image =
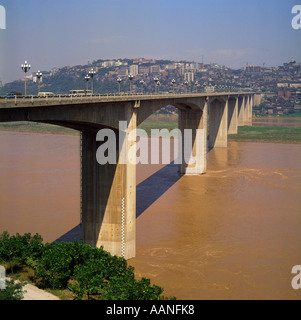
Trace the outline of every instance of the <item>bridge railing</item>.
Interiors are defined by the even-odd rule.
[[[164,98],[191,97],[213,96],[224,95],[232,95],[253,93],[249,91],[231,92],[195,93],[153,93],[149,94],[137,93],[106,94],[88,95],[62,95],[40,96],[36,96],[32,95],[28,96],[16,96],[12,98],[0,97],[0,106],[5,107],[13,106],[36,105],[45,105],[70,104],[83,103],[112,101],[129,100],[157,99]]]

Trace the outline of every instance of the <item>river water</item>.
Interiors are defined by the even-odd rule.
[[[301,299],[301,291],[292,290],[292,267],[301,263],[301,145],[291,144],[244,143],[230,142],[228,148],[211,150],[208,157],[208,171],[206,175],[180,177],[174,165],[141,165],[137,166],[137,212],[137,257],[129,261],[135,268],[138,277],[144,276],[152,279],[153,283],[164,287],[166,295],[174,295],[181,299]],[[0,132],[0,232],[7,230],[11,233],[40,233],[46,241],[54,241],[80,223],[79,136]]]

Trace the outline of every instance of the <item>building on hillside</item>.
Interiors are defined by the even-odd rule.
[[[160,66],[158,65],[153,65],[155,66],[151,66],[151,74],[155,75],[159,75],[160,73]]]
[[[139,66],[139,74],[142,75],[148,75],[150,72],[150,68],[145,66]]]
[[[139,73],[139,69],[138,65],[131,65],[130,68],[130,74],[134,75],[132,76],[137,76]]]
[[[188,71],[190,72],[185,72],[184,75],[184,81],[188,81],[190,83],[194,82],[194,72],[192,71]]]

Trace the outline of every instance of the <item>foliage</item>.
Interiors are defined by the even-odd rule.
[[[138,280],[135,279],[134,268],[128,265],[124,258],[113,256],[101,248],[95,248],[75,240],[73,243],[50,243],[42,244],[42,238],[38,235],[31,237],[30,234],[11,236],[5,231],[0,237],[0,261],[9,264],[13,272],[13,266],[30,266],[34,271],[35,279],[39,285],[45,288],[60,289],[64,289],[68,288],[78,299],[119,300],[151,300],[166,299],[162,296],[163,290],[161,287],[151,284],[150,280],[145,278]]]
[[[0,262],[3,261],[9,264],[8,270],[12,272],[14,271],[14,267],[16,267],[26,263],[26,261],[30,261],[37,260],[41,255],[43,247],[43,243],[42,237],[36,234],[33,238],[30,233],[25,234],[22,236],[18,233],[14,236],[9,237],[9,233],[5,232],[0,235]]]
[[[22,300],[24,297],[24,293],[23,288],[25,284],[24,282],[16,282],[13,280],[6,280],[6,289],[2,290],[0,290],[0,301],[3,300]]]

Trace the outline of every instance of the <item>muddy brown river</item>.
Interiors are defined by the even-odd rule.
[[[242,143],[230,142],[228,148],[210,150],[207,175],[179,177],[175,165],[161,166],[141,165],[137,167],[137,257],[129,261],[135,268],[138,277],[144,276],[152,279],[152,282],[165,288],[165,295],[174,295],[181,299],[301,299],[301,290],[293,290],[291,284],[293,276],[291,272],[293,266],[301,264],[301,145],[290,144]],[[46,241],[54,241],[79,224],[80,188],[79,136],[0,132],[0,232],[7,230],[11,233],[40,233]]]

